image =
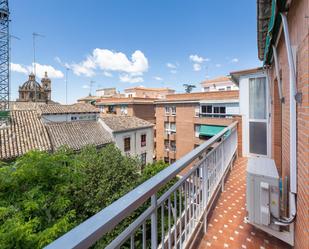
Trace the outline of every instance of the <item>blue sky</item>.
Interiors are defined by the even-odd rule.
[[[11,47],[12,77],[11,99],[17,98],[18,86],[26,80],[33,61],[32,33],[36,32],[45,35],[36,39],[37,61],[37,72],[38,76],[42,75],[43,71],[47,70],[52,78],[52,98],[57,101],[65,103],[65,76],[66,66],[70,68],[68,76],[68,102],[73,103],[78,98],[88,95],[90,89],[86,88],[91,80],[95,81],[93,89],[114,86],[121,92],[124,88],[140,85],[151,87],[169,87],[181,92],[185,83],[196,84],[200,91],[200,82],[205,79],[227,74],[231,71],[260,66],[257,56],[256,33],[256,1],[240,0],[236,1],[184,0],[92,0],[85,1],[78,0],[10,0],[11,21],[11,34],[17,36],[20,40],[12,39]]]

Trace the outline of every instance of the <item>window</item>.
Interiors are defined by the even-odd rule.
[[[146,145],[146,134],[142,134],[141,137],[141,147],[145,147]]]
[[[220,113],[220,107],[214,107],[213,110],[214,108],[214,113]]]
[[[71,121],[77,120],[77,117],[75,116],[71,116]]]
[[[127,115],[128,111],[127,110],[127,106],[126,105],[122,105],[121,108],[120,113],[121,111],[121,115]]]
[[[212,105],[204,105],[206,106],[202,106],[201,110],[202,108],[202,113],[205,113],[203,114],[208,113],[212,113]]]
[[[147,153],[143,153],[140,155],[141,165],[143,166],[147,165],[146,164]]]
[[[171,109],[171,113],[172,115],[176,115],[176,106],[172,106]]]
[[[107,113],[117,114],[116,113],[116,111],[115,106],[111,105],[109,107],[108,105],[108,109]]]
[[[165,122],[164,124],[166,134],[167,133],[171,133],[169,132],[175,133],[176,131],[176,124],[175,122],[171,123]]]
[[[130,137],[126,137],[128,138],[124,138],[124,151],[126,152],[130,151]]]
[[[261,77],[263,78],[249,79],[249,113],[250,119],[266,119],[266,109],[267,111],[266,104],[266,81],[265,77]]]
[[[226,89],[226,90],[230,91],[228,90],[231,90],[231,86],[227,86]]]
[[[221,107],[220,108],[220,113],[225,114],[226,112],[226,108],[227,107],[223,106]]]
[[[170,123],[170,130],[174,132],[176,132],[176,123]]]
[[[169,163],[169,158],[168,157],[164,157],[164,161],[165,163]]]
[[[169,150],[169,140],[164,140],[164,146],[165,150]]]
[[[165,114],[168,115],[170,114],[170,110],[169,106],[165,106]]]
[[[224,88],[218,88],[219,91],[224,91],[226,89]]]
[[[210,87],[204,87],[204,92],[209,92],[210,91]]]
[[[174,141],[170,141],[170,145],[171,151],[176,151],[176,142]]]
[[[175,159],[171,159],[170,162],[171,164],[175,162],[176,160]]]

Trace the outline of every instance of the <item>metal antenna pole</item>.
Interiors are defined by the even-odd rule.
[[[94,82],[95,84],[95,81],[91,80],[90,83],[89,89],[90,88],[89,92],[89,96],[93,96],[91,95],[92,91],[92,87]]]
[[[36,42],[36,37],[45,37],[44,35],[34,32],[32,33],[33,37],[33,67],[34,81],[36,81],[36,45],[35,40]],[[37,94],[36,89],[36,82],[34,82],[35,94],[35,99],[34,99],[36,103]]]
[[[66,94],[65,96],[66,102],[66,106],[68,103],[68,95],[67,90],[68,90],[67,86],[68,82],[68,73],[70,69],[67,67],[66,68],[65,84],[65,89],[66,87],[65,94]]]

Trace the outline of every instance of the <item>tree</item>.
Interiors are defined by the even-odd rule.
[[[166,167],[167,165],[162,162],[147,165],[141,174],[140,170],[140,163],[138,159],[123,156],[120,150],[113,145],[109,145],[99,150],[92,146],[88,146],[82,149],[80,153],[76,154],[70,149],[63,147],[53,154],[49,154],[45,152],[33,151],[26,154],[12,163],[8,164],[0,163],[0,248],[42,248],[71,229],[110,204]],[[149,206],[148,201],[138,209],[129,217],[122,222],[110,233],[106,235],[96,244],[95,248],[103,248],[122,231]]]
[[[183,84],[183,85],[185,88],[185,92],[187,93],[191,93],[194,88],[196,88],[196,86],[191,84]]]

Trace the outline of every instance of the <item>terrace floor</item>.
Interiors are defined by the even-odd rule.
[[[238,249],[287,249],[292,247],[274,237],[271,236],[249,224],[245,223],[244,219],[246,215],[246,198],[245,194],[246,190],[246,172],[247,158],[239,158],[235,163],[225,185],[225,190],[221,194],[216,203],[208,222],[207,232],[201,240],[198,249],[223,249],[221,248]]]

